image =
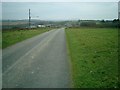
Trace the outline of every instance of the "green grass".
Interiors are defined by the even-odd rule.
[[[3,31],[2,34],[2,48],[5,48],[12,45],[16,43],[24,40],[30,38],[34,36],[45,32],[52,29],[53,28],[37,28],[39,29],[29,30],[11,30]]]
[[[78,88],[117,88],[118,86],[118,31],[117,29],[107,28],[69,28],[70,29],[66,29],[66,34],[69,51],[69,54],[71,59],[72,69],[72,73],[73,87]]]

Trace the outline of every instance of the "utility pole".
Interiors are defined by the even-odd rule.
[[[119,19],[118,24],[118,28],[120,28],[120,0],[118,3],[118,21]]]
[[[8,18],[8,29],[10,29],[10,20]]]
[[[120,0],[118,3],[118,18],[120,21]]]
[[[29,8],[29,30],[31,27],[30,28],[31,24],[31,18],[30,13],[31,15],[30,10]]]

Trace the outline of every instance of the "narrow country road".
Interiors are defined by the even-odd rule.
[[[70,72],[70,67],[68,58],[67,54],[66,43],[65,33],[64,28],[60,28],[62,29],[52,30],[50,31],[26,40],[16,44],[3,50],[2,55],[3,55],[2,58],[2,80],[3,78],[2,84],[3,88],[68,88],[72,85],[70,85],[71,81]]]

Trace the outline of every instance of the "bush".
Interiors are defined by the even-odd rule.
[[[96,27],[96,23],[94,22],[83,22],[79,25],[81,26],[90,27]]]

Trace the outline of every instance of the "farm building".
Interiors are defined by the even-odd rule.
[[[44,25],[37,25],[37,27],[47,27]]]

